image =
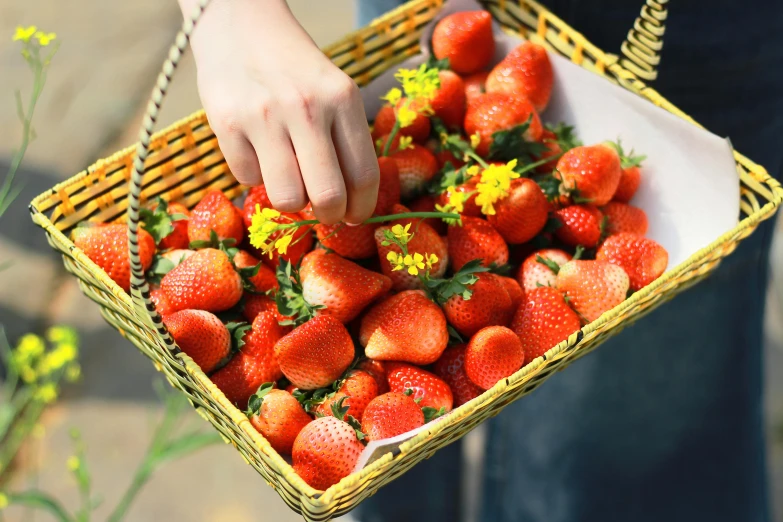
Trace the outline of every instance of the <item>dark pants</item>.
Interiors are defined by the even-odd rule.
[[[762,522],[769,520],[762,410],[762,326],[772,222],[768,220],[727,259],[712,276],[603,344],[595,353],[580,360],[490,421],[483,481],[481,522],[659,522],[692,522],[696,520]],[[783,4],[779,0],[733,1],[678,0],[671,2],[659,77],[653,87],[715,134],[730,137],[734,146],[780,179],[783,147]],[[356,510],[361,522],[456,521],[460,495],[459,444],[453,444],[376,494]],[[548,7],[605,51],[616,52],[639,11],[641,0],[543,0]],[[400,2],[360,0],[362,24]]]

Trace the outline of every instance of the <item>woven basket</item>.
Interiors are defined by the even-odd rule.
[[[104,318],[151,359],[172,385],[182,390],[200,414],[210,422],[272,486],[290,507],[311,521],[326,520],[349,511],[375,491],[445,445],[456,440],[512,402],[533,390],[553,373],[595,348],[605,339],[704,277],[765,219],[770,218],[783,198],[781,187],[763,168],[734,152],[741,189],[741,222],[733,229],[594,322],[485,393],[457,409],[393,451],[323,492],[308,486],[226,398],[192,360],[175,346],[148,298],[148,289],[140,274],[135,238],[139,204],[158,196],[193,207],[208,190],[220,189],[232,199],[243,191],[231,175],[203,112],[198,112],[151,137],[160,103],[196,20],[208,1],[203,0],[199,10],[183,27],[158,80],[137,149],[129,148],[99,162],[34,199],[30,207],[33,221],[45,230],[50,245],[62,254],[66,269],[77,277],[83,293],[99,304]],[[648,0],[622,48],[623,58],[603,52],[533,0],[488,0],[482,2],[504,29],[538,43],[688,121],[697,124],[641,80],[654,80],[666,15],[666,0]],[[324,50],[331,59],[362,86],[402,60],[417,53],[422,29],[437,14],[443,0],[416,0],[405,5]],[[123,291],[67,238],[70,230],[83,220],[107,222],[128,220],[131,230],[131,257],[134,270],[132,297]]]

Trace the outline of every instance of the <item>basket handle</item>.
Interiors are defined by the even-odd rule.
[[[166,328],[150,297],[150,290],[140,261],[138,237],[140,200],[145,161],[149,153],[151,139],[163,99],[171,82],[174,73],[189,43],[190,37],[210,0],[198,0],[198,4],[190,18],[185,18],[159,74],[151,95],[138,137],[138,144],[132,170],[128,198],[128,233],[131,274],[131,297],[136,307],[143,307],[169,350],[176,354],[179,350]]]
[[[624,56],[619,60],[621,65],[642,80],[652,81],[657,78],[657,67],[660,61],[660,53],[663,46],[663,37],[665,30],[665,22],[668,12],[667,5],[669,0],[646,0],[639,17],[635,21],[633,28],[629,31],[626,39],[621,46],[621,51]]]

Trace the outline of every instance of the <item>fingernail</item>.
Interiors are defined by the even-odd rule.
[[[346,222],[345,224],[350,227],[355,227],[361,225],[358,223],[350,223]]]

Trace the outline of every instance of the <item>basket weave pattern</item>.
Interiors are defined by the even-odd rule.
[[[709,274],[759,223],[773,214],[783,198],[783,189],[763,168],[735,152],[741,195],[741,221],[737,226],[596,321],[477,398],[455,410],[401,446],[399,452],[390,453],[322,493],[308,486],[224,396],[192,360],[177,349],[171,349],[156,328],[142,299],[132,299],[67,239],[71,229],[82,221],[110,222],[125,221],[129,203],[128,194],[136,148],[129,148],[99,162],[34,199],[30,207],[33,221],[45,230],[50,245],[62,254],[66,269],[77,277],[82,292],[100,305],[103,317],[153,361],[171,384],[184,392],[200,414],[222,434],[283,498],[288,505],[309,520],[325,520],[348,511],[372,493],[448,443],[458,439],[511,402],[530,392],[556,371],[597,347],[602,341]],[[697,124],[641,81],[654,79],[666,14],[666,1],[648,1],[622,49],[624,58],[604,53],[533,0],[508,1],[488,0],[482,2],[504,29],[539,43],[680,117]],[[159,196],[193,207],[208,190],[220,189],[231,199],[244,190],[232,177],[203,112],[198,112],[153,136],[145,163],[140,203]],[[402,60],[417,53],[422,29],[437,13],[443,0],[416,0],[392,12],[325,50],[331,59],[362,86]]]

